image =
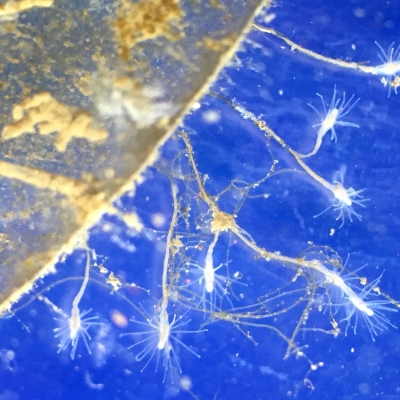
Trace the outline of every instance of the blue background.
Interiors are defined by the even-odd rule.
[[[90,308],[104,325],[90,330],[92,356],[80,342],[75,360],[70,360],[69,351],[58,354],[54,333],[56,313],[33,296],[48,285],[70,276],[84,276],[85,252],[77,251],[58,266],[58,272],[43,279],[35,290],[16,306],[27,304],[13,316],[0,322],[0,399],[134,399],[193,398],[180,388],[180,378],[185,375],[193,382],[192,392],[200,399],[283,399],[287,398],[344,399],[400,399],[400,333],[392,327],[372,341],[367,328],[360,322],[355,336],[352,329],[336,338],[321,332],[303,332],[296,339],[312,362],[323,362],[325,366],[309,374],[309,364],[302,358],[283,359],[287,344],[273,332],[263,327],[246,327],[258,345],[248,339],[230,323],[220,321],[207,326],[208,332],[178,336],[200,356],[199,360],[179,345],[175,347],[184,374],[163,381],[163,367],[156,368],[155,358],[142,373],[145,362],[136,363],[137,348],[126,350],[134,342],[128,337],[119,338],[121,333],[141,330],[134,323],[121,330],[109,318],[116,310],[130,318],[141,318],[140,313],[125,299],[93,281],[89,283],[80,306],[81,310]],[[288,172],[275,175],[254,191],[252,195],[267,193],[269,197],[247,198],[236,220],[262,247],[295,258],[312,244],[330,246],[345,260],[349,257],[346,269],[355,270],[367,264],[360,274],[371,281],[385,271],[379,287],[392,298],[399,299],[400,175],[400,94],[390,96],[377,77],[325,64],[290,50],[280,39],[252,30],[241,47],[236,59],[222,73],[212,89],[235,101],[262,118],[294,149],[306,153],[313,148],[319,118],[307,103],[321,109],[319,93],[329,102],[336,84],[339,96],[355,94],[361,100],[345,119],[360,125],[360,129],[337,127],[338,143],[331,142],[327,134],[317,155],[307,160],[308,165],[329,181],[334,180],[338,171],[345,168],[344,187],[365,188],[366,208],[354,207],[363,220],[346,221],[342,229],[332,210],[313,218],[329,205],[330,193],[302,173]],[[176,163],[171,166],[172,159],[183,146],[175,136],[166,144],[156,168],[149,168],[134,197],[127,195],[119,203],[122,210],[138,212],[145,227],[142,233],[127,232],[119,221],[107,217],[92,230],[89,244],[101,257],[108,257],[104,265],[124,282],[134,283],[150,290],[150,295],[138,288],[121,289],[121,294],[150,313],[159,297],[166,231],[173,210],[169,181],[159,170],[173,175],[179,172]],[[270,25],[300,45],[329,57],[379,65],[376,41],[386,50],[392,42],[400,46],[400,8],[396,2],[380,1],[343,1],[279,1],[268,11],[277,15]],[[205,188],[215,194],[235,178],[252,182],[264,176],[270,168],[271,160],[263,133],[220,100],[206,95],[200,107],[186,118],[184,125],[190,132],[199,171],[210,176]],[[259,297],[290,281],[294,272],[276,263],[256,260],[252,251],[225,233],[220,238],[214,253],[215,262],[229,261],[229,275],[239,271],[246,286],[233,284],[232,302],[237,306],[255,303]],[[190,228],[195,238],[186,238],[188,246],[203,243],[205,249],[191,253],[195,260],[201,261],[212,238],[207,228],[206,208],[197,202],[196,193],[187,190],[193,222],[198,216],[201,229]],[[68,312],[82,280],[66,280],[45,293],[51,301]],[[288,335],[301,314],[301,310],[297,308],[267,321]],[[279,161],[278,168],[300,169],[289,155],[272,142],[269,148]],[[318,311],[317,306],[310,311],[308,326],[330,329],[328,316]],[[187,330],[197,330],[205,320],[201,312],[190,310],[185,316]],[[221,198],[221,208],[231,213],[240,200],[238,193],[232,190]],[[186,310],[182,305],[171,303],[170,313],[184,314]],[[157,227],[152,223],[154,214],[164,215],[166,223]],[[400,326],[398,313],[387,313],[392,324]],[[296,300],[296,294],[287,293],[283,298],[289,304]],[[91,279],[104,280],[96,268],[92,268]],[[216,113],[220,116],[213,124],[206,117]],[[225,266],[220,273],[227,274]]]

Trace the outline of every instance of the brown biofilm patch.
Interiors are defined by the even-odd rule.
[[[121,0],[117,12],[117,18],[114,23],[114,28],[117,40],[119,54],[122,60],[127,61],[131,58],[130,51],[136,44],[163,36],[172,41],[176,40],[180,37],[178,24],[184,15],[179,0],[143,0],[135,4],[130,0]]]
[[[235,40],[235,36],[234,38],[232,34],[231,36],[224,37],[220,39],[216,39],[209,37],[205,37],[197,44],[200,46],[205,47],[215,52],[223,52],[233,44]]]
[[[0,20],[11,20],[17,18],[18,14],[22,12],[27,11],[35,7],[43,8],[47,8],[53,6],[53,0],[14,0],[12,1],[8,1],[4,4],[0,4]]]
[[[57,151],[61,152],[65,151],[70,141],[74,138],[83,138],[91,142],[100,142],[105,140],[108,136],[107,131],[100,128],[95,127],[93,120],[88,112],[60,103],[56,100],[47,92],[43,92],[26,99],[18,105],[14,106],[12,115],[15,122],[4,127],[2,134],[2,139],[7,140],[21,136],[25,133],[35,133],[36,129],[40,135],[47,135],[58,131],[54,145]]]
[[[89,181],[86,182],[77,180],[61,175],[53,174],[44,170],[39,169],[26,166],[22,166],[0,160],[0,164],[1,176],[13,180],[17,180],[33,186],[42,190],[50,190],[54,192],[59,193],[67,197],[69,201],[67,205],[74,204],[77,208],[76,221],[78,222],[87,219],[87,215],[98,209],[103,209],[102,213],[108,212],[112,214],[116,214],[116,210],[105,201],[106,194],[100,190],[96,190],[94,183]]]
[[[90,80],[90,74],[86,71],[82,71],[81,75],[79,78],[75,77],[74,76],[73,81],[75,85],[80,91],[84,96],[89,96],[93,94],[93,91],[89,88]]]
[[[114,292],[118,290],[122,285],[121,281],[115,276],[113,272],[110,272],[110,273],[106,280],[113,288],[113,290]]]
[[[172,254],[176,254],[180,251],[178,250],[184,246],[184,245],[182,241],[180,236],[175,236],[170,242],[169,244],[171,249]]]
[[[40,169],[17,165],[15,164],[0,160],[0,164],[1,176],[10,179],[15,179],[26,183],[35,186],[36,188],[53,190],[65,195],[69,196],[73,193],[75,196],[79,196],[83,194],[87,187],[84,183],[78,181],[61,175],[57,175]]]
[[[234,215],[223,212],[216,209],[213,212],[213,219],[211,223],[211,232],[213,233],[233,230],[236,224],[235,223]]]

